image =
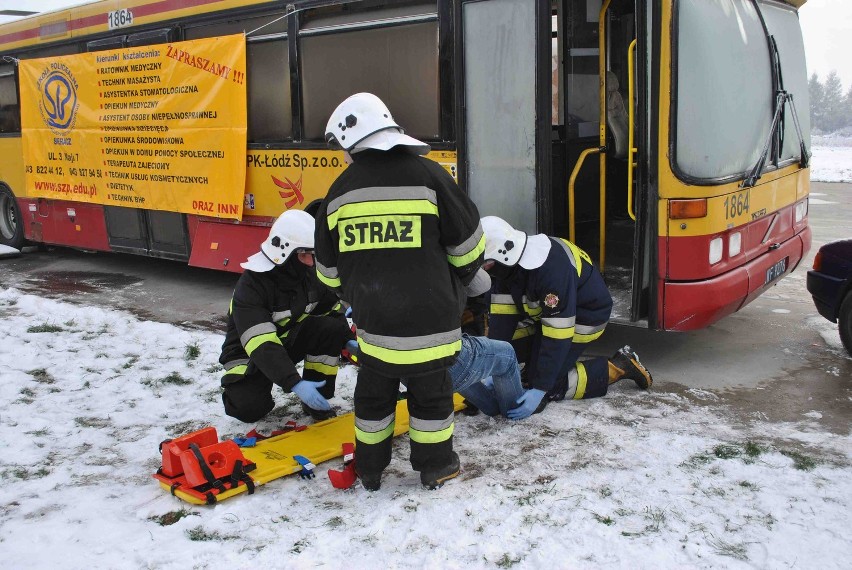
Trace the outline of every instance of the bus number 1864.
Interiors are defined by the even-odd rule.
[[[724,204],[726,219],[731,219],[740,216],[749,212],[749,204],[750,194],[748,190],[726,197]]]
[[[129,26],[133,24],[133,15],[130,9],[121,9],[108,13],[108,27],[110,30]]]

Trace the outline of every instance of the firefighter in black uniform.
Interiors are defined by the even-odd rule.
[[[629,346],[622,347],[611,359],[601,357],[578,361],[588,343],[601,336],[611,316],[612,299],[601,274],[584,251],[569,241],[540,234],[529,236],[495,215],[482,218],[482,226],[486,236],[485,268],[493,279],[489,323],[489,337],[512,342],[520,361],[526,363],[526,376],[531,388],[517,402],[522,405],[509,412],[508,417],[519,419],[542,410],[548,401],[561,400],[567,395],[574,399],[591,398],[605,395],[609,385],[623,378],[633,379],[640,388],[647,389],[652,385],[652,377]]]
[[[334,393],[340,351],[354,336],[343,314],[344,308],[337,297],[317,280],[313,257],[314,220],[306,211],[285,211],[274,223],[260,251],[241,264],[245,271],[238,280],[229,309],[228,326],[220,360],[226,369],[221,381],[224,390],[222,397],[226,414],[245,422],[257,422],[275,407],[271,392],[273,384],[297,395],[302,402],[302,409],[317,421],[336,416],[328,401]],[[304,360],[304,372],[300,378],[294,363]]]
[[[425,487],[436,488],[459,473],[459,459],[452,446],[454,423],[452,385],[447,370],[455,360],[462,344],[459,316],[465,307],[465,288],[483,262],[484,240],[476,207],[441,166],[420,156],[430,151],[428,145],[404,134],[380,98],[364,92],[349,97],[333,112],[326,129],[326,139],[334,148],[342,148],[350,165],[332,185],[316,216],[316,253],[318,276],[352,306],[360,350],[360,367],[354,396],[356,449],[356,469],[366,490],[378,490],[383,469],[390,463],[399,380],[407,379],[407,400],[410,417],[411,463]]]

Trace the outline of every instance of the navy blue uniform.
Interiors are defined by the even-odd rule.
[[[601,274],[594,266],[586,253],[567,240],[550,237],[551,246],[548,256],[538,268],[528,269],[517,266],[507,279],[494,278],[489,323],[489,337],[513,342],[520,361],[526,361],[526,378],[531,387],[546,391],[551,399],[560,399],[565,395],[577,399],[603,396],[608,388],[608,366],[606,358],[597,358],[577,363],[587,344],[602,335],[611,315],[612,299]]]

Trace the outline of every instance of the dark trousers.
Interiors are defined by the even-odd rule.
[[[250,361],[244,375],[226,374],[222,379],[223,392],[222,398],[226,414],[247,423],[256,422],[268,414],[275,406],[272,395],[273,383],[262,371]],[[354,337],[345,320],[337,317],[309,317],[292,330],[284,342],[284,347],[294,364],[304,360],[309,355],[326,355],[336,359],[346,342]],[[327,399],[334,397],[336,374],[324,374],[315,378],[305,376],[305,380],[326,381],[326,385],[318,390]]]
[[[405,379],[407,387],[407,402],[410,418],[414,421],[420,420],[440,422],[452,416],[454,408],[452,382],[446,369],[429,374]],[[386,377],[364,368],[360,368],[354,396],[356,426],[361,419],[366,422],[379,422],[395,414],[399,388],[402,379]],[[453,461],[451,435],[441,441],[423,443],[411,440],[410,460],[413,469],[419,471],[439,469],[448,465]],[[392,431],[377,443],[366,443],[358,439],[355,454],[357,468],[360,473],[380,473],[390,464],[393,435]]]
[[[583,360],[582,365],[586,378],[586,382],[582,396],[577,399],[585,399],[599,397],[606,395],[608,388],[608,359],[604,357],[596,357],[591,359]],[[557,378],[556,386],[547,394],[550,399],[561,400],[565,395],[565,391],[568,375],[576,368],[580,357],[587,347],[588,343],[573,342],[570,349],[565,356]],[[535,378],[537,371],[537,357],[540,347],[540,334],[512,341],[512,345],[515,349],[519,362],[525,362],[525,378]],[[575,395],[568,394],[569,399]]]

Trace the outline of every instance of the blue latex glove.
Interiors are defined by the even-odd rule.
[[[327,383],[325,381],[317,382],[302,380],[292,387],[292,392],[296,394],[303,403],[315,410],[327,410],[331,409],[329,402],[317,391]]]
[[[509,419],[518,420],[529,417],[538,407],[545,395],[545,391],[538,389],[529,389],[515,401],[518,406],[508,411],[506,415]]]
[[[356,357],[359,356],[359,346],[357,340],[348,340],[344,348],[352,355]]]
[[[346,309],[344,317],[351,318],[352,314],[353,311],[351,306],[350,306]]]

